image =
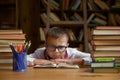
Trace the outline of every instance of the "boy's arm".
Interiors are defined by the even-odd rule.
[[[40,48],[36,50],[35,51],[35,52],[28,55],[27,56],[27,62],[29,66],[32,66],[38,64],[49,64],[54,63],[52,61],[44,59],[44,52],[45,48]]]
[[[63,63],[72,64],[83,65],[84,63],[84,59],[78,58],[76,59],[58,59],[52,60],[56,63]]]
[[[44,64],[42,65],[47,64],[52,64],[53,62],[49,60],[42,59],[38,59],[33,57],[33,54],[29,54],[31,55],[27,55],[27,62],[28,66],[33,66],[37,64]]]
[[[43,65],[49,64],[53,64],[55,63],[49,60],[41,59],[34,59],[33,64],[36,65],[42,64]]]

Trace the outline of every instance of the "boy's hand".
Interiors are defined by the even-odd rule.
[[[51,60],[58,64],[61,63],[74,64],[79,64],[83,65],[84,64],[84,60],[79,58],[80,59],[57,59]]]
[[[57,64],[61,63],[65,63],[72,64],[72,61],[69,59],[53,59],[55,60],[50,60],[56,63]]]
[[[35,66],[37,64],[47,65],[45,64],[54,64],[55,62],[49,60],[39,59],[35,59],[34,62]]]

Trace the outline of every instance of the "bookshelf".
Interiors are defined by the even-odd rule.
[[[0,16],[0,29],[15,29],[19,28],[18,25],[19,20],[18,22],[19,15],[18,2],[18,0],[0,0],[0,13],[1,11]]]
[[[88,24],[90,27],[97,26],[101,26],[99,25],[104,26],[119,26],[120,24],[119,20],[120,18],[120,14],[119,16],[120,12],[120,8],[119,4],[120,6],[120,1],[118,0],[88,0],[87,5],[88,10],[87,8],[88,15],[87,16],[88,20]]]
[[[88,44],[87,27],[87,23],[86,25],[87,17],[87,13],[86,0],[73,0],[75,1],[69,0],[40,0],[40,23],[41,21],[40,27],[48,29],[51,27],[56,26],[62,27],[66,29],[70,38],[69,42],[71,47],[78,47],[82,45],[84,47],[83,50],[87,52],[88,50]],[[80,34],[82,37],[83,35],[83,39],[79,40]],[[73,39],[71,38],[72,36],[70,35],[73,35]],[[81,35],[81,31],[82,31],[82,35]],[[82,10],[79,9],[81,8]]]
[[[95,26],[103,26],[107,27],[110,26],[114,27],[115,26],[120,26],[120,22],[119,21],[120,17],[119,13],[120,15],[120,5],[119,7],[120,3],[120,0],[88,0],[87,5],[87,14],[88,12],[87,16],[87,20],[88,28],[90,34],[88,36],[88,41],[91,41],[92,40],[91,31],[97,27]]]
[[[84,47],[84,51],[88,52],[89,50],[88,44],[89,40],[91,37],[90,33],[92,28],[93,28],[96,26],[98,26],[98,24],[93,23],[89,22],[96,17],[94,16],[100,16],[104,21],[105,26],[109,25],[113,26],[117,25],[118,26],[120,25],[119,20],[114,20],[118,22],[117,23],[117,24],[112,23],[111,21],[115,21],[110,18],[109,18],[111,14],[115,14],[113,15],[118,17],[116,18],[119,19],[120,14],[119,16],[120,11],[119,6],[120,3],[119,0],[101,0],[103,1],[108,5],[110,9],[93,9],[96,8],[92,5],[93,3],[96,7],[97,6],[94,1],[97,1],[95,0],[79,0],[82,1],[77,9],[69,9],[70,4],[72,1],[74,2],[78,0],[19,0],[18,0],[19,6],[19,18],[18,24],[23,30],[23,31],[26,35],[27,40],[31,40],[32,43],[30,48],[30,52],[32,52],[37,48],[44,43],[44,40],[41,40],[40,31],[40,27],[43,29],[49,28],[53,26],[58,26],[63,27],[69,29],[71,29],[77,38],[79,35],[79,33],[82,29],[84,38],[83,36],[83,38],[82,41],[78,41],[78,38],[77,41],[71,41],[70,43],[72,47],[79,47],[79,45],[83,45]],[[59,21],[51,21],[50,14],[51,12],[56,14],[58,18],[57,20]],[[75,13],[79,14],[80,18],[78,18],[81,20],[75,20],[74,21]],[[58,5],[52,5],[52,7],[50,7],[52,1],[55,1],[60,4]],[[73,16],[72,19],[69,20],[69,19],[72,15]],[[67,1],[70,1],[68,5],[67,2]],[[82,16],[82,22],[81,19],[80,19]],[[38,43],[40,44],[35,44]],[[54,4],[53,2],[52,4]],[[90,17],[91,15],[91,19]],[[106,23],[107,21],[107,25]],[[45,1],[47,2],[44,2]],[[44,13],[46,14],[43,14]],[[44,16],[45,15],[47,16]],[[47,18],[44,18],[45,17]]]

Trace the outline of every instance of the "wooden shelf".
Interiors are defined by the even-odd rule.
[[[82,1],[79,6],[81,5],[83,6],[83,10],[79,9],[74,10],[70,9],[69,8],[70,8],[70,5],[67,7],[69,7],[68,9],[63,9],[63,6],[62,5],[66,6],[65,5],[67,4],[62,3],[65,1],[63,0],[57,2],[57,0],[54,2],[56,2],[60,5],[59,8],[60,9],[51,9],[51,5],[54,3],[50,3],[53,1],[47,0],[47,5],[46,3],[47,8],[46,6],[46,11],[43,11],[43,8],[42,11],[40,9],[40,14],[45,13],[44,17],[46,18],[43,18],[42,16],[41,21],[42,19],[41,24],[44,25],[45,25],[47,29],[48,28],[54,26],[64,26],[64,28],[68,28],[73,30],[73,35],[75,32],[75,37],[79,36],[79,32],[80,30],[84,31],[83,34],[83,40],[81,41],[82,43],[79,42],[78,40],[71,43],[71,40],[70,43],[71,45],[69,46],[77,46],[78,48],[79,44],[81,44],[84,46],[84,51],[88,52],[87,51],[88,49],[88,45],[87,41],[88,43],[87,34],[87,26],[86,22],[87,18],[87,8],[85,2],[86,4],[86,0],[82,0]],[[55,17],[51,16],[50,15],[51,12],[55,14],[53,15],[56,16],[61,20],[59,21],[54,21],[54,19],[52,20],[50,19]],[[76,18],[79,16],[79,20],[76,19],[76,20],[73,18],[71,18],[76,16],[74,15],[77,15]],[[41,6],[44,1],[42,3],[42,0],[41,0],[41,4],[40,2]],[[69,4],[71,4],[73,2],[71,1]],[[43,21],[43,24],[42,23]]]
[[[57,21],[53,22],[50,22],[50,25],[55,26],[56,25],[60,25],[58,26],[62,25],[69,26],[72,25],[81,27],[78,25],[82,25],[86,22],[82,21]]]

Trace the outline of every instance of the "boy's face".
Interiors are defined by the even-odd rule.
[[[48,54],[51,58],[56,59],[62,58],[63,60],[65,52],[68,45],[68,41],[66,37],[67,36],[63,36],[59,38],[49,37],[47,38],[46,45],[46,49]]]

